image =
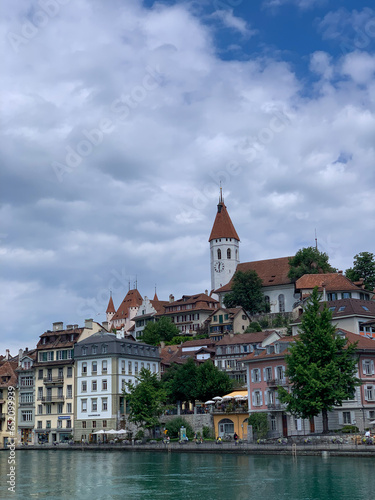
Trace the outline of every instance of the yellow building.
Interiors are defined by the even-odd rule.
[[[50,444],[56,442],[65,442],[73,437],[73,426],[75,410],[74,406],[75,396],[74,358],[73,353],[76,342],[84,339],[101,330],[102,326],[92,320],[85,320],[85,327],[78,328],[78,325],[68,325],[65,330],[62,323],[58,322],[53,324],[53,330],[42,334],[37,345],[37,359],[34,365],[35,369],[35,398],[36,402],[35,421],[35,441],[41,443],[46,442]]]
[[[214,424],[215,436],[223,439],[228,438],[233,439],[234,434],[236,433],[240,440],[247,440],[247,433],[249,413],[247,406],[247,391],[243,391],[239,390],[223,396],[222,401],[215,404],[212,411]]]
[[[18,365],[17,361],[12,361],[9,355],[9,351],[7,351],[7,357],[0,362],[0,446],[5,447],[11,443],[13,438],[15,441],[17,437],[17,416],[18,406],[17,402],[18,398],[17,379],[17,375],[15,371]]]

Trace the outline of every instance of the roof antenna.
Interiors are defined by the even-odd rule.
[[[317,235],[316,227],[315,230],[315,246],[316,250],[318,250],[318,246]]]
[[[220,194],[219,203],[223,203],[222,189],[221,180],[220,181]]]
[[[130,283],[130,279],[129,278],[128,284],[128,288],[129,290],[127,291],[130,291],[130,285],[131,287]]]
[[[135,285],[135,289],[137,289],[137,274],[136,276]]]

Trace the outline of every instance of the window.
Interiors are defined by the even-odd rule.
[[[276,431],[277,429],[276,422],[276,418],[273,414],[273,416],[271,416],[271,431]]]
[[[282,313],[286,312],[285,311],[285,299],[284,294],[280,294],[278,297],[279,308],[279,312]]]
[[[138,362],[135,362],[135,373],[137,376],[138,372]]]
[[[125,383],[126,385],[126,380],[124,379],[122,379],[121,389],[124,390],[126,388]]]
[[[32,421],[32,410],[25,410],[21,412],[21,421],[23,422],[27,422]]]
[[[85,380],[86,381],[82,381],[81,386],[81,392],[87,392],[87,381]]]
[[[72,397],[72,385],[67,385],[67,396],[65,396],[69,399],[73,398]]]
[[[219,261],[222,257],[221,256],[221,249],[218,249],[217,252],[217,258]]]
[[[374,373],[374,361],[372,360],[363,360],[362,363],[363,373],[366,375],[373,375]]]
[[[335,293],[328,293],[327,296],[328,301],[333,301],[337,300],[337,294]]]
[[[72,426],[71,421],[72,420],[68,419],[66,421],[66,428],[70,429]]]
[[[98,381],[94,380],[92,382],[92,391],[97,391],[97,382]]]
[[[263,402],[262,399],[262,395],[261,391],[253,391],[252,398],[253,407],[254,406],[262,406]]]
[[[51,408],[52,410],[51,404],[47,404],[46,407],[46,414],[52,414]]]
[[[91,400],[91,410],[93,411],[97,411],[97,399],[95,398]]]
[[[62,427],[62,420],[58,420],[57,423],[57,428],[61,429]]]
[[[82,355],[87,355],[87,347],[82,347],[82,351],[81,349]]]
[[[42,429],[42,421],[38,421],[37,423],[37,427],[38,429]]]
[[[82,363],[82,370],[81,372],[82,376],[88,375],[87,374],[87,363]]]
[[[43,414],[43,407],[42,405],[38,405],[38,414],[41,414],[39,415]]]
[[[366,306],[362,305],[362,307],[365,311],[369,311],[369,308]]]
[[[349,292],[343,292],[342,294],[342,298],[345,299],[350,299],[351,297],[351,293]]]
[[[283,366],[280,366],[276,367],[276,378],[280,381],[282,381],[284,378],[284,368]]]
[[[39,369],[38,372],[38,378],[39,380],[43,379],[43,369]]]
[[[58,392],[58,398],[63,398],[63,387],[59,387],[57,388]]]
[[[81,411],[83,412],[87,412],[87,399],[82,399],[81,402]]]
[[[266,381],[268,381],[272,380],[272,368],[270,367],[266,367],[265,370],[264,376]]]
[[[93,347],[92,345],[92,354],[97,354],[98,350],[98,346],[94,345]]]
[[[121,373],[124,374],[125,374],[125,362],[123,359],[121,362]]]
[[[52,421],[48,420],[46,422],[46,428],[49,429],[51,428],[51,422]]]
[[[260,372],[260,370],[258,369],[253,369],[252,372],[252,382],[254,382],[256,383],[261,381]]]
[[[63,403],[59,403],[58,406],[58,413],[61,413],[59,414],[63,413]]]
[[[374,386],[372,385],[369,385],[365,386],[365,400],[368,401],[373,401],[374,399]]]
[[[231,259],[231,249],[228,248],[227,251],[227,259]]]
[[[23,404],[33,403],[33,393],[31,392],[29,393],[25,393],[21,394],[20,399],[20,403]]]
[[[82,421],[82,428],[85,429],[87,428],[87,422],[86,421]]]
[[[38,387],[38,400],[42,400],[43,398],[43,387]]]
[[[102,381],[102,390],[105,391],[107,390],[107,380],[105,379],[103,380]]]
[[[108,407],[108,402],[107,398],[102,398],[102,411],[107,411]]]
[[[72,377],[72,367],[67,367],[67,377],[70,378]]]
[[[346,306],[340,306],[338,310],[338,312],[343,312],[345,310]]]
[[[97,362],[95,361],[93,362],[92,363],[92,374],[96,374],[97,372]]]
[[[103,425],[102,423],[103,428],[107,428],[107,420],[103,420]]]
[[[95,428],[96,428],[96,421],[92,421],[92,427]]]
[[[105,354],[108,352],[108,346],[106,345],[102,345],[102,353]]]
[[[102,373],[105,374],[107,373],[107,360],[103,360],[102,363]]]
[[[72,403],[67,403],[67,407],[66,412],[68,413],[72,413]]]
[[[343,422],[345,424],[351,424],[351,412],[349,411],[345,412],[342,412]]]
[[[156,373],[157,369],[156,371],[156,364],[154,364],[153,363],[152,368],[153,373]]]
[[[132,374],[132,363],[130,360],[128,363],[128,374]]]

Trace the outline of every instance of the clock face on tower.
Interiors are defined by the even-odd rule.
[[[224,263],[221,261],[216,261],[214,264],[214,268],[215,272],[217,272],[219,273],[223,271],[225,266],[224,267]]]

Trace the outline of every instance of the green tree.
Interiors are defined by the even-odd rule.
[[[278,388],[280,401],[287,404],[287,411],[299,417],[310,419],[321,412],[323,420],[323,432],[328,432],[328,412],[335,406],[341,405],[344,400],[352,397],[355,387],[361,383],[355,375],[357,368],[356,344],[349,343],[345,337],[336,334],[335,327],[332,323],[332,315],[325,303],[322,310],[317,286],[309,297],[305,312],[302,319],[299,336],[289,348],[289,352],[286,356],[286,374],[291,385],[291,393],[282,387]]]
[[[261,412],[256,412],[258,413],[253,413],[249,416],[248,423],[250,425],[252,425],[253,431],[253,433],[257,435],[255,436],[259,439],[262,439],[266,437],[269,430],[269,427],[267,413]]]
[[[129,420],[134,423],[150,432],[155,426],[159,424],[159,417],[164,412],[166,399],[166,392],[161,382],[155,374],[144,368],[142,368],[137,379],[139,384],[135,385],[128,381],[124,390],[124,396],[129,406]]]
[[[231,290],[231,292],[227,293],[224,298],[224,304],[226,308],[242,307],[252,315],[258,313],[267,311],[267,305],[262,290],[262,280],[255,271],[251,270],[246,272],[238,271],[234,274]]]
[[[246,329],[244,333],[249,333],[262,332],[262,327],[259,322],[255,321],[254,321],[250,323],[250,324]]]
[[[158,346],[162,340],[168,342],[172,340],[176,336],[180,333],[179,329],[171,322],[169,318],[165,317],[161,317],[157,322],[149,322],[143,330],[142,341],[148,344]]]
[[[318,250],[316,247],[308,247],[298,250],[295,256],[289,259],[289,264],[290,268],[288,276],[292,281],[296,281],[302,276],[306,274],[315,274],[336,272],[337,270],[329,264],[329,258],[327,254]]]
[[[192,359],[190,358],[182,365],[173,364],[164,374],[162,378],[162,382],[166,392],[169,402],[174,404],[178,402],[187,402],[189,401],[194,402],[196,398],[197,372],[197,367]]]
[[[167,430],[170,438],[174,438],[179,437],[179,433],[180,429],[182,426],[186,428],[186,433],[189,439],[193,438],[194,434],[193,430],[189,422],[182,417],[176,417],[166,422],[165,427]]]
[[[354,256],[353,267],[348,269],[347,269],[345,273],[346,277],[352,281],[358,281],[362,278],[366,289],[372,291],[375,287],[375,261],[374,254],[369,252],[362,252]]]
[[[217,396],[223,395],[232,391],[233,385],[232,381],[225,372],[221,371],[209,360],[206,361],[197,368],[196,389],[196,398],[203,402]]]

